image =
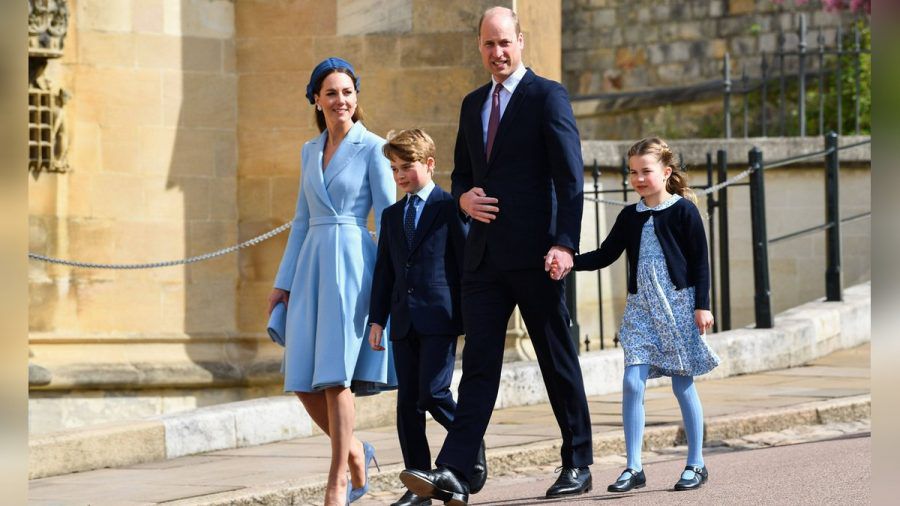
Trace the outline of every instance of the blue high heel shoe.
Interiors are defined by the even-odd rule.
[[[374,462],[376,468],[380,473],[380,468],[375,457],[375,449],[369,442],[363,442],[364,455],[365,461],[365,482],[363,486],[359,488],[354,488],[350,487],[348,494],[348,503],[351,503],[357,500],[367,493],[369,488],[368,477],[369,468],[371,462]]]

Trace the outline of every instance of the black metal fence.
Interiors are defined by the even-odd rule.
[[[754,76],[749,75],[746,66],[742,67],[739,77],[734,76],[729,54],[724,56],[722,85],[723,97],[724,137],[731,138],[733,133],[732,115],[741,114],[743,137],[756,136],[821,135],[833,130],[840,134],[861,133],[862,104],[869,82],[863,90],[863,59],[871,57],[870,47],[863,47],[862,32],[858,23],[851,24],[852,46],[844,47],[844,29],[839,24],[833,41],[827,41],[820,27],[817,33],[815,46],[810,46],[806,15],[800,13],[796,48],[786,48],[786,37],[783,32],[778,34],[776,51],[761,54],[760,64]],[[852,72],[854,86],[852,97],[853,130],[844,132],[844,75]],[[731,101],[734,96],[741,96],[740,112],[735,111]],[[816,132],[807,132],[810,123],[817,126]],[[815,115],[811,115],[808,110],[811,105],[816,107]],[[810,104],[809,95],[811,91],[815,102]],[[826,110],[833,110],[834,114],[826,114]],[[810,91],[812,81],[816,86]]]
[[[736,131],[746,137],[823,135],[832,129],[840,135],[865,133],[871,98],[869,90],[870,80],[869,68],[871,47],[858,22],[846,27],[839,25],[829,41],[821,28],[815,31],[815,45],[811,44],[805,13],[800,13],[796,30],[797,42],[788,47],[788,38],[784,32],[778,33],[775,50],[759,54],[758,64],[743,64],[738,72],[733,69],[730,54],[723,56],[723,77],[687,85],[572,96],[572,102],[594,101],[596,113],[638,112],[647,108],[709,101],[721,97],[723,104],[721,137],[732,138]],[[853,121],[845,126],[845,105],[850,105]],[[734,121],[741,121],[742,127],[735,130]],[[852,86],[851,90],[844,89],[845,84]]]
[[[764,153],[756,147],[748,152],[748,168],[732,178],[728,177],[728,151],[724,149],[706,153],[706,184],[692,186],[699,197],[705,197],[708,223],[711,282],[711,309],[715,316],[714,332],[732,329],[729,235],[729,188],[749,187],[751,232],[754,279],[754,314],[757,328],[771,328],[773,324],[769,270],[768,246],[825,230],[826,268],[824,273],[825,295],[827,301],[840,301],[842,287],[841,264],[841,224],[871,216],[871,211],[843,218],[839,214],[839,152],[871,143],[870,139],[842,146],[838,145],[838,135],[833,131],[823,136],[824,150],[792,156],[764,163]],[[792,232],[770,239],[766,225],[765,170],[800,162],[824,159],[825,187],[824,224]],[[593,209],[585,209],[585,216],[592,211],[594,216],[596,247],[602,243],[600,225],[601,205],[628,206],[628,197],[635,191],[629,186],[627,161],[623,156],[619,170],[621,187],[600,189],[600,167],[595,160],[591,168],[593,190],[585,191],[585,198],[593,203]],[[573,271],[567,280],[567,302],[572,319],[571,336],[577,346],[581,337],[581,328],[577,321],[575,275]],[[605,338],[609,330],[604,328],[603,284],[599,270],[597,276],[597,288],[599,319],[599,349],[605,349]],[[592,344],[589,335],[585,334],[583,343],[586,350],[590,350]],[[618,347],[618,336],[614,334],[613,344]]]
[[[826,269],[824,274],[825,296],[826,301],[842,301],[841,246],[841,224],[871,216],[870,211],[844,218],[840,217],[839,200],[839,151],[872,143],[868,140],[842,146],[838,146],[838,136],[834,131],[824,135],[824,150],[765,163],[762,150],[754,148],[747,154],[750,167],[750,199],[753,248],[755,321],[757,328],[771,328],[773,324],[769,275],[768,245],[796,238],[824,230],[826,246]],[[765,170],[807,160],[822,159],[825,163],[825,195],[824,224],[796,231],[774,238],[768,236],[766,227]]]

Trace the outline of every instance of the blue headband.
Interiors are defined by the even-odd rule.
[[[309,82],[306,89],[306,96],[311,105],[315,103],[314,96],[314,86],[323,76],[337,69],[344,69],[349,70],[354,77],[355,81],[354,83],[357,93],[360,87],[359,79],[355,77],[356,74],[352,65],[347,61],[337,57],[331,57],[324,60],[315,67],[311,74]]]

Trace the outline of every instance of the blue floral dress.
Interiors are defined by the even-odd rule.
[[[709,372],[719,364],[719,359],[706,343],[694,321],[695,287],[677,290],[669,276],[664,253],[656,235],[652,215],[642,228],[637,270],[637,294],[628,294],[619,336],[624,351],[625,365],[650,364],[649,377],[672,376],[696,376]],[[682,197],[675,195],[651,209],[641,200],[636,207],[637,212],[659,211],[672,205]]]

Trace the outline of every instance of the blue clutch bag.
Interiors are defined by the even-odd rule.
[[[279,302],[273,309],[268,322],[267,331],[272,341],[283,347],[285,346],[286,314],[286,307],[283,302]]]

